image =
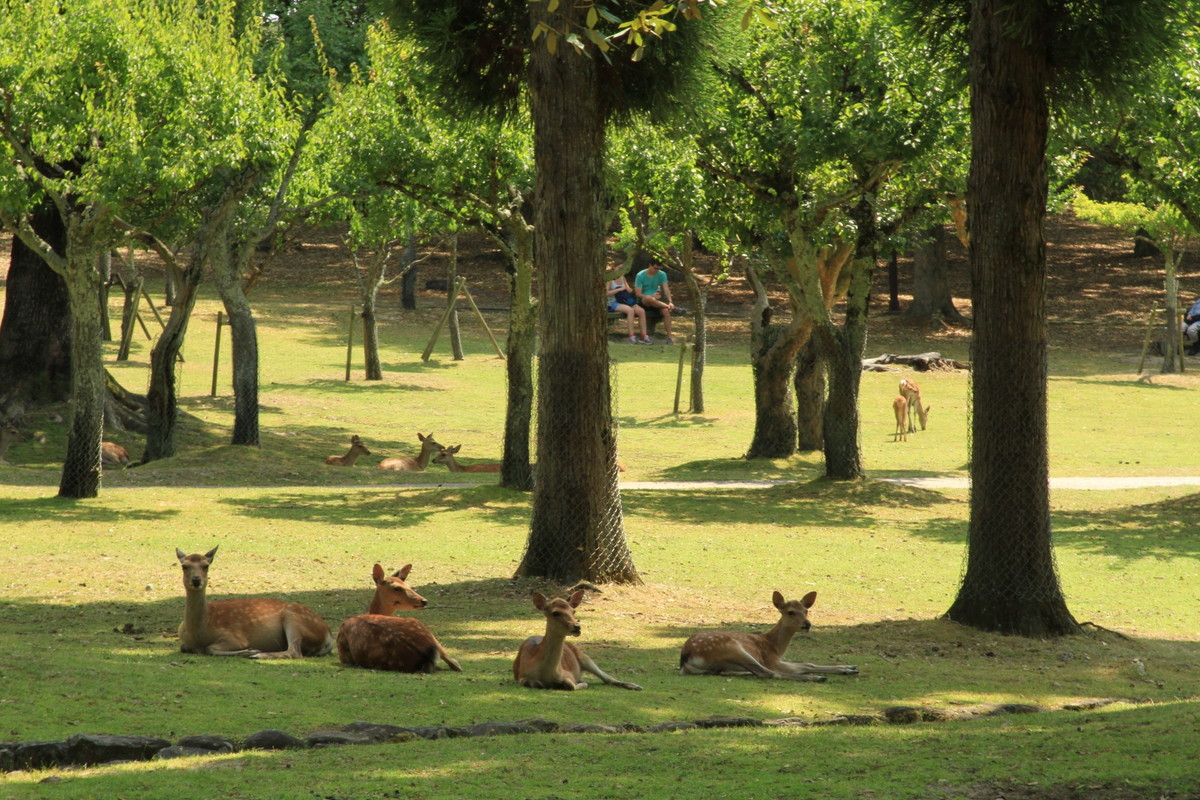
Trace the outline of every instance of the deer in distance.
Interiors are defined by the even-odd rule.
[[[398,610],[420,609],[426,607],[428,601],[412,589],[405,581],[412,567],[410,563],[388,577],[379,563],[373,566],[372,575],[376,588],[366,614],[349,618],[340,626],[336,641],[340,661],[345,664],[373,669],[413,673],[431,673],[436,671],[439,657],[452,671],[462,671],[459,662],[451,657],[424,623],[412,618],[391,616]]]
[[[345,455],[330,455],[325,460],[325,465],[334,465],[351,467],[360,456],[365,455],[370,455],[371,451],[365,445],[358,435],[352,435],[350,449]]]
[[[581,628],[574,615],[574,610],[583,599],[583,590],[578,590],[567,600],[559,598],[548,600],[540,591],[532,596],[534,606],[544,614],[546,619],[546,632],[544,636],[531,636],[523,642],[513,663],[513,678],[520,684],[529,688],[574,690],[587,688],[588,684],[581,681],[583,671],[599,677],[604,683],[631,690],[642,690],[640,685],[619,681],[606,674],[577,646],[565,640],[567,635],[580,636]]]
[[[4,424],[0,429],[0,464],[9,464],[7,457],[7,451],[12,443],[23,441],[24,438],[19,429],[14,424]]]
[[[684,644],[680,658],[680,675],[715,674],[749,674],[764,678],[775,678],[802,681],[824,682],[827,674],[855,675],[858,667],[850,665],[821,665],[783,661],[782,657],[796,632],[810,630],[808,611],[816,600],[816,591],[808,592],[801,600],[786,601],[780,592],[774,591],[773,603],[781,615],[778,623],[764,635],[725,631],[710,631],[694,634]]]
[[[117,467],[124,468],[130,463],[130,456],[126,448],[113,442],[105,441],[101,443],[101,463],[103,467]]]
[[[303,605],[270,598],[238,598],[207,601],[208,571],[217,551],[216,547],[204,554],[186,555],[177,548],[176,554],[183,571],[183,582],[186,594],[185,613],[178,632],[181,651],[208,655],[241,656],[262,659],[328,655],[333,648],[334,640],[327,625],[315,612]]]
[[[905,400],[907,404],[908,423],[907,432],[916,432],[916,420],[919,419],[921,431],[926,430],[928,414],[931,406],[923,404],[920,388],[916,382],[911,379],[902,379],[899,383],[899,393]]]
[[[907,441],[908,419],[908,403],[904,396],[901,395],[894,398],[893,403],[893,408],[896,424],[893,441]]]
[[[421,449],[419,455],[415,457],[392,457],[382,460],[378,466],[382,469],[398,471],[424,471],[434,453],[442,449],[441,445],[434,440],[432,432],[427,437],[418,433],[418,438],[421,443]]]
[[[482,463],[467,465],[460,465],[455,457],[461,448],[461,444],[447,448],[441,448],[438,454],[433,458],[433,462],[446,465],[452,473],[498,473],[501,469],[501,465],[497,463]]]

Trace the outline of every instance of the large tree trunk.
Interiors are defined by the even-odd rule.
[[[960,324],[966,320],[953,304],[948,282],[946,253],[947,237],[944,225],[934,225],[927,232],[928,239],[914,250],[913,300],[907,311],[907,316],[928,320],[933,328],[939,328],[946,319]]]
[[[258,356],[256,326],[252,311],[241,282],[241,259],[236,256],[236,249],[227,246],[213,248],[212,255],[213,270],[217,287],[230,323],[233,370],[233,387],[235,399],[235,415],[231,444],[258,447],[260,443],[258,391]]]
[[[511,208],[507,227],[512,255],[508,266],[510,289],[510,315],[506,354],[507,397],[503,453],[500,477],[500,486],[523,491],[532,491],[535,477],[531,465],[530,437],[534,396],[533,359],[536,343],[536,314],[532,297],[533,247],[533,232],[521,215],[519,208]]]
[[[65,402],[71,395],[71,319],[68,294],[63,277],[50,268],[40,256],[21,241],[19,237],[14,237],[6,283],[3,317],[0,321],[0,417],[8,416],[10,409],[17,412],[27,403],[38,404]],[[53,205],[46,202],[32,218],[32,229],[61,256],[66,253],[66,234],[60,217]]]
[[[797,449],[802,452],[822,451],[824,445],[823,421],[826,398],[826,387],[825,366],[815,341],[810,338],[799,352],[796,360],[793,387],[795,395],[797,438]]]
[[[382,368],[379,345],[377,314],[378,287],[374,287],[367,292],[362,305],[361,318],[363,331],[365,380],[382,380]]]
[[[75,235],[68,224],[67,270],[66,283],[71,306],[72,382],[71,404],[72,410],[65,460],[58,493],[60,497],[76,499],[96,497],[99,491],[101,476],[101,443],[103,436],[104,406],[106,388],[103,364],[102,335],[98,300],[102,284],[97,267],[97,253],[83,241],[73,241]]]
[[[970,234],[974,321],[973,356],[972,483],[967,565],[958,596],[947,613],[948,618],[981,629],[1031,636],[1055,636],[1079,631],[1061,593],[1052,552],[1048,480],[1046,275],[1043,226],[1047,191],[1045,147],[1048,124],[1047,86],[1050,74],[1046,35],[1049,25],[1044,4],[1013,6],[1005,0],[975,0],[972,13],[971,76],[972,155],[968,194],[971,199]]]
[[[756,294],[756,301],[751,313],[751,362],[755,400],[755,427],[750,447],[744,458],[785,458],[795,454],[797,441],[796,419],[793,412],[791,379],[797,355],[809,340],[812,329],[812,320],[794,312],[792,322],[786,327],[772,322],[773,313],[765,290],[753,265],[747,265],[746,274]]]
[[[697,414],[704,413],[705,407],[703,382],[707,353],[707,288],[701,286],[695,274],[694,265],[694,246],[692,234],[688,232],[685,236],[684,249],[682,255],[682,271],[695,307],[692,316],[694,328],[693,345],[690,374],[690,411]]]
[[[616,437],[612,416],[604,305],[603,153],[605,120],[600,101],[595,60],[564,42],[552,53],[544,40],[536,42],[530,57],[530,84],[537,178],[536,251],[539,273],[538,474],[534,489],[530,536],[518,575],[548,577],[561,582],[588,581],[639,582],[627,545],[623,526],[616,459]],[[584,7],[562,4],[557,17],[549,14],[545,4],[531,3],[533,20],[574,27],[583,22]]]

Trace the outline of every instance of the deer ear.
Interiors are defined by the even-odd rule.
[[[817,595],[816,591],[812,591],[803,596],[801,601],[805,608],[810,608],[814,605]]]
[[[216,553],[219,546],[215,546],[205,554],[205,558],[211,562],[214,558]]]
[[[546,598],[541,592],[535,592],[532,596],[532,600],[535,607],[539,610],[544,610],[546,603]]]
[[[177,559],[182,563],[186,559],[186,555],[180,548],[176,548]]]
[[[418,432],[417,436],[418,436],[419,441],[423,442],[428,438]]]
[[[461,444],[448,448],[451,454],[457,454],[461,449]]]
[[[778,609],[782,609],[783,605],[785,604],[785,600],[783,596],[778,590],[773,592],[773,605]]]
[[[372,572],[372,576],[375,583],[379,583],[383,579],[384,575],[384,570],[380,564],[376,563],[373,568]]]
[[[568,601],[572,608],[578,607],[584,598],[584,590],[579,590],[572,594]]]
[[[412,568],[413,564],[408,564],[395,572],[393,577],[396,577],[403,581],[406,579]]]

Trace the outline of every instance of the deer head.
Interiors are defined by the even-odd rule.
[[[207,586],[208,570],[214,558],[218,548],[215,547],[203,555],[198,554],[186,555],[177,547],[176,553],[183,570],[183,581],[185,590],[205,590]]]
[[[427,606],[428,601],[409,586],[405,581],[412,568],[412,564],[408,564],[387,577],[383,568],[378,563],[373,566],[372,576],[376,586],[376,593],[372,600],[368,613],[390,615],[399,610],[421,609]]]

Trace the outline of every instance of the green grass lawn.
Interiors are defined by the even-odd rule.
[[[208,732],[239,738],[268,727],[300,735],[357,721],[430,726],[527,719],[640,725],[725,715],[819,723],[901,705],[957,712],[999,703],[1032,704],[1046,712],[908,725],[806,726],[665,733],[456,739],[0,775],[0,797],[176,798],[190,793],[233,798],[787,797],[792,798],[1197,797],[1200,771],[1190,755],[1200,724],[1200,611],[1197,607],[1200,496],[1185,488],[1053,493],[1056,555],[1068,603],[1086,634],[1040,642],[982,633],[939,620],[954,598],[964,556],[968,496],[866,482],[839,486],[822,481],[819,453],[760,463],[742,460],[754,422],[744,334],[719,336],[709,353],[704,415],[672,415],[678,350],[613,343],[623,480],[786,479],[796,483],[760,489],[623,491],[625,530],[643,586],[602,586],[580,608],[581,644],[607,672],[646,687],[636,694],[598,684],[577,693],[528,691],[513,684],[510,664],[520,642],[543,628],[528,595],[566,588],[511,578],[528,533],[529,497],[494,487],[495,475],[385,473],[374,466],[384,457],[416,453],[418,431],[462,447],[463,461],[499,459],[505,372],[475,320],[463,319],[467,359],[453,363],[444,338],[429,364],[419,361],[437,313],[393,314],[383,325],[385,380],[345,382],[344,298],[265,294],[256,300],[260,323],[263,448],[225,446],[232,415],[226,335],[218,396],[209,397],[216,304],[201,302],[181,365],[186,451],[176,459],[106,475],[100,498],[72,503],[54,498],[65,438],[61,409],[30,413],[29,424],[46,435],[14,446],[0,472],[0,693],[0,740],[55,740],[77,732],[180,736]],[[367,608],[372,564],[415,565],[409,580],[431,603],[420,615],[463,666],[463,674],[402,675],[343,668],[334,656],[287,663],[181,655],[175,634],[184,606],[175,548],[201,553],[216,545],[211,596],[273,595],[309,604],[332,625]],[[1050,385],[1051,465],[1053,476],[1180,475],[1200,473],[1186,443],[1196,381],[1191,375],[1137,380],[1136,354],[1054,350]],[[919,376],[931,412],[929,429],[894,445],[890,404],[900,373],[863,374],[861,445],[871,475],[967,475],[969,376],[948,372]],[[703,627],[763,630],[775,621],[771,591],[794,597],[816,589],[812,631],[792,643],[791,660],[857,664],[861,674],[819,684],[679,676],[675,668],[683,639]],[[145,388],[147,349],[139,341],[131,362],[111,369],[129,389]],[[352,469],[324,466],[324,456],[344,452],[355,433],[373,450]],[[928,351],[928,342],[887,338],[872,340],[892,353]],[[1119,701],[1095,711],[1062,710],[1095,699]],[[949,342],[943,354],[965,359],[965,346]],[[139,453],[135,438],[111,436]]]

